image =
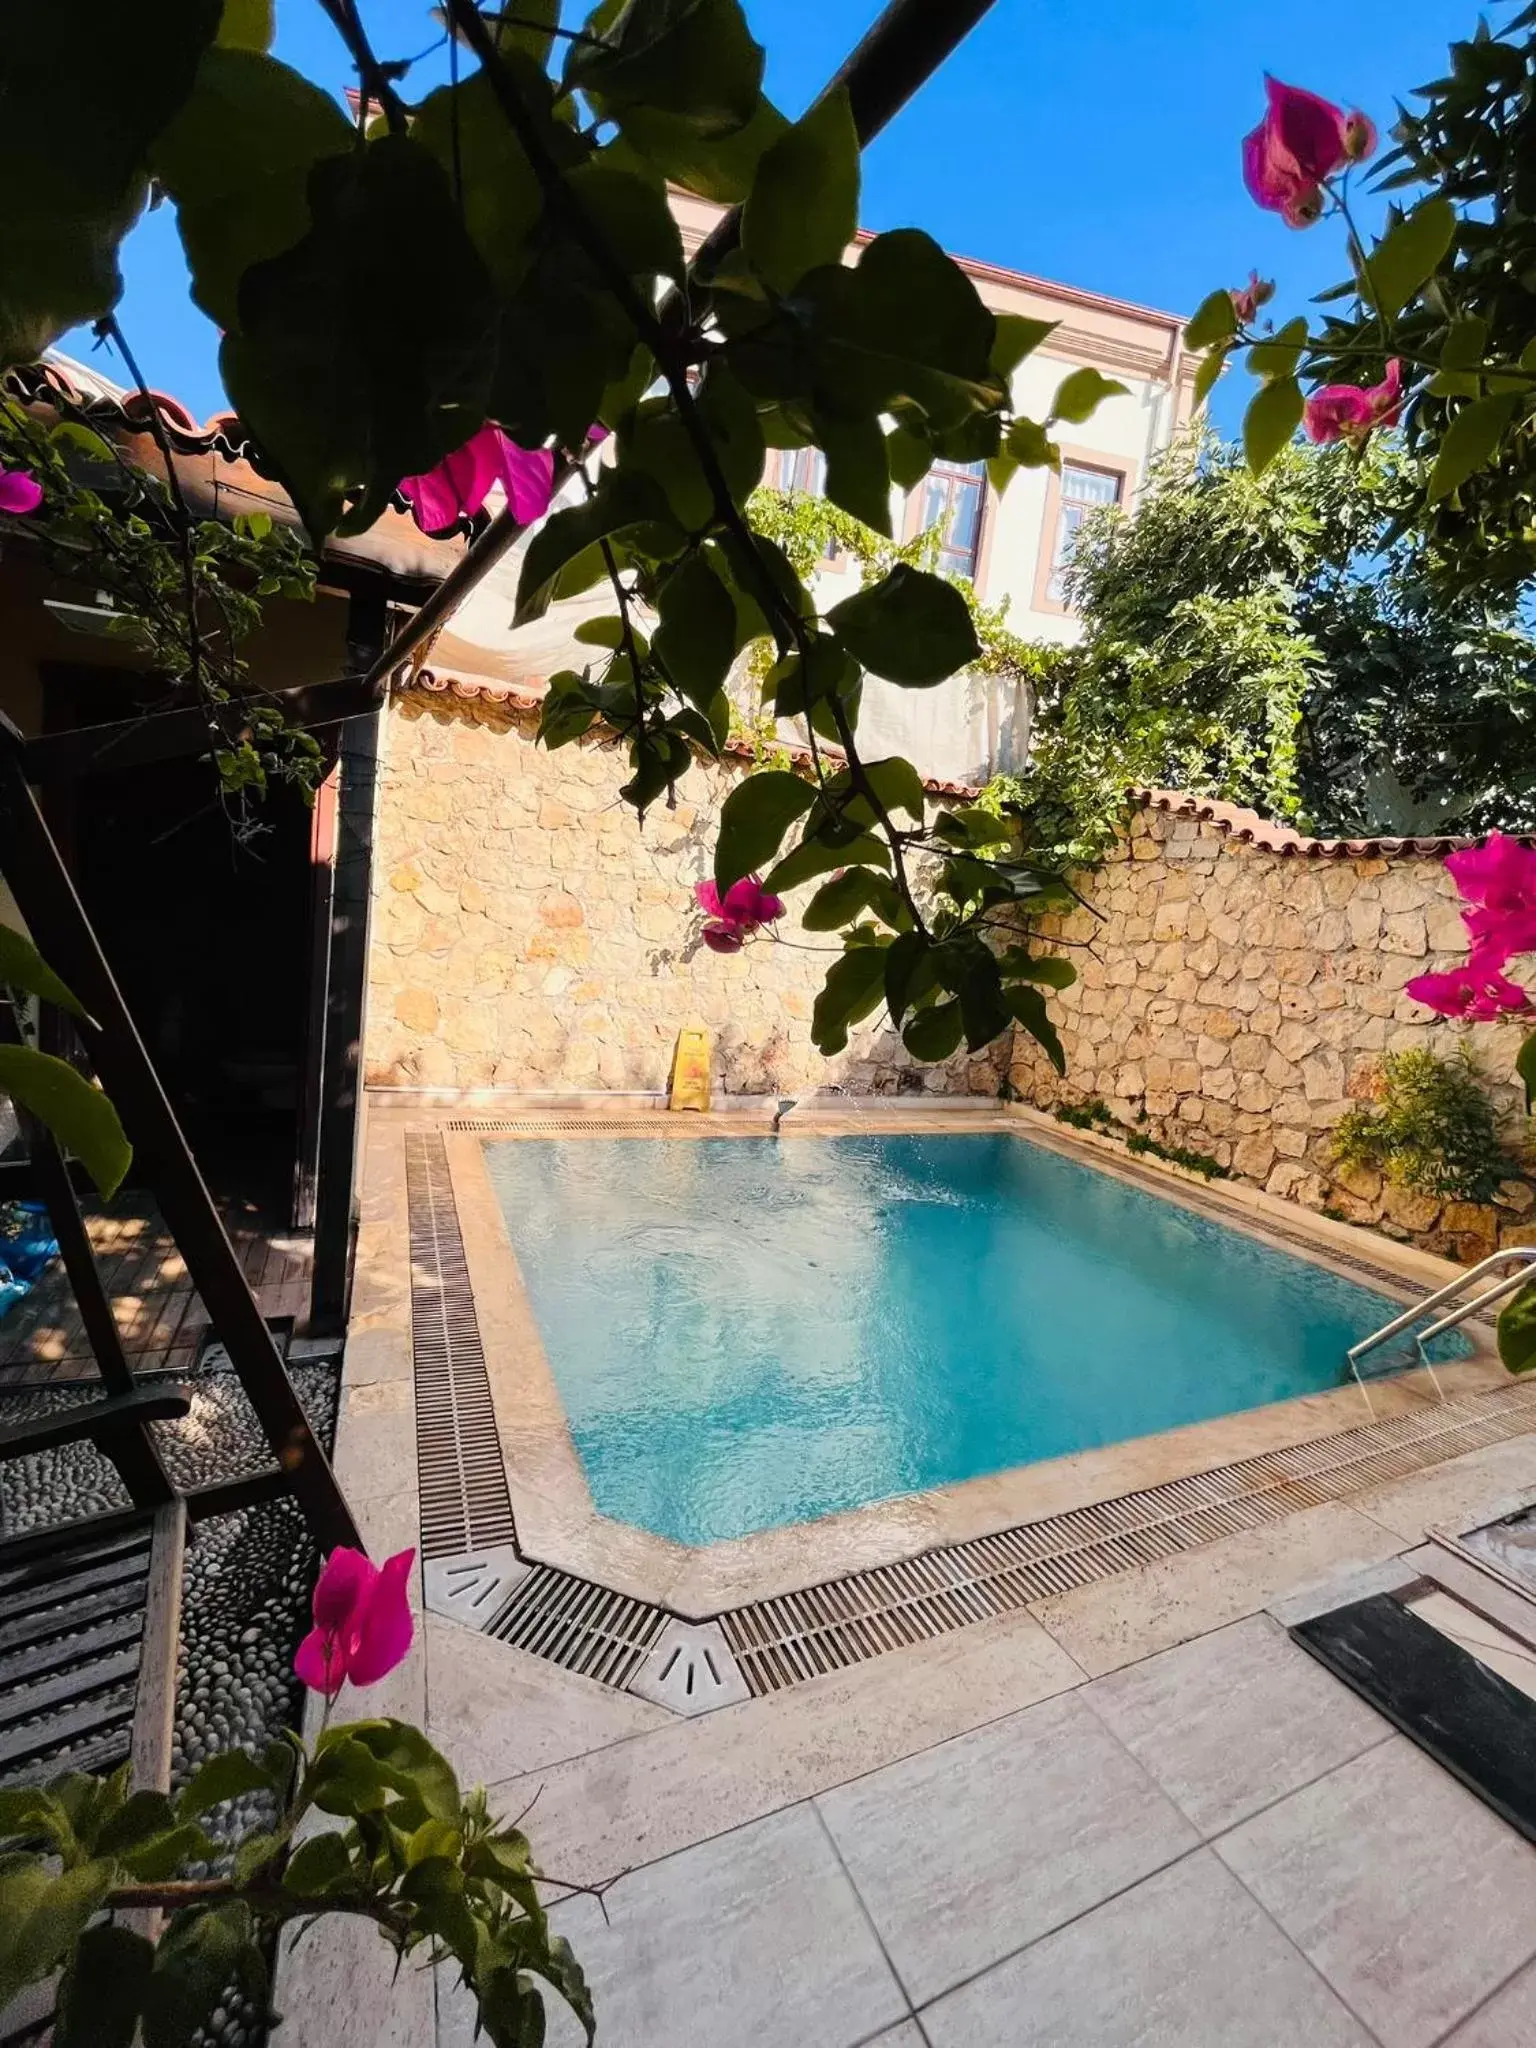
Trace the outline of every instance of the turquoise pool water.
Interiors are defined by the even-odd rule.
[[[872,1137],[488,1143],[486,1159],[592,1494],[600,1512],[686,1544],[705,1544],[1335,1386],[1346,1373],[1345,1349],[1397,1311],[1388,1298],[1019,1137]]]

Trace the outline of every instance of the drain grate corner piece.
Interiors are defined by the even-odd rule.
[[[492,1546],[468,1555],[427,1558],[423,1564],[424,1604],[429,1611],[476,1629],[483,1629],[498,1615],[514,1587],[533,1569],[520,1559],[513,1544]]]
[[[546,1565],[536,1565],[513,1591],[508,1603],[488,1626],[487,1633],[578,1674],[621,1690],[627,1687],[666,1626],[667,1617],[661,1608]]]
[[[629,1683],[628,1691],[683,1716],[691,1717],[749,1699],[752,1695],[718,1622],[690,1623],[672,1617],[666,1624],[642,1666]]]
[[[411,1270],[411,1313],[422,1553],[424,1560],[465,1555],[515,1542],[513,1512],[445,1148],[435,1131],[411,1131],[405,1139]]]

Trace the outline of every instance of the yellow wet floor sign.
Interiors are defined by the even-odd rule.
[[[679,1033],[673,1059],[668,1105],[671,1110],[689,1110],[707,1112],[711,1106],[709,1034],[705,1030],[684,1028]]]

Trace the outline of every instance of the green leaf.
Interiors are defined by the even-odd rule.
[[[1092,366],[1084,366],[1069,373],[1062,381],[1052,402],[1050,418],[1076,424],[1085,422],[1106,399],[1126,393],[1127,387],[1117,380],[1108,378]]]
[[[574,629],[572,637],[580,644],[597,646],[612,650],[622,647],[625,635],[624,621],[615,614],[581,621]],[[643,636],[637,634],[637,641],[643,641]]]
[[[942,1062],[952,1056],[959,1046],[963,1031],[962,1007],[958,999],[950,999],[915,1011],[902,1030],[903,1043],[915,1059],[930,1063]]]
[[[700,136],[723,136],[744,129],[758,108],[764,61],[763,49],[752,38],[737,0],[628,0],[603,34],[603,47],[579,40],[570,46],[565,83],[581,88],[601,115],[622,120],[630,109],[649,108],[673,117]]]
[[[9,926],[0,924],[0,985],[34,994],[84,1020],[87,1013],[69,988],[48,966],[29,939]]]
[[[833,931],[842,929],[875,903],[878,893],[890,889],[889,879],[877,871],[861,867],[850,867],[820,888],[803,911],[802,922],[807,931]]]
[[[192,1821],[171,1828],[129,1849],[118,1851],[118,1861],[139,1881],[149,1883],[163,1882],[177,1875],[188,1862],[205,1862],[217,1856],[218,1850],[203,1829]]]
[[[887,466],[891,483],[904,492],[912,490],[927,473],[934,459],[934,451],[930,440],[906,427],[896,426],[886,437]]]
[[[1267,382],[1279,378],[1294,379],[1308,334],[1308,324],[1305,316],[1297,316],[1287,323],[1273,337],[1252,345],[1248,355],[1248,366],[1252,374]]]
[[[877,236],[862,250],[854,276],[860,321],[868,334],[882,346],[959,378],[981,380],[1001,378],[992,361],[1000,324],[981,298],[973,281],[933,237],[918,229],[897,229]]]
[[[1362,272],[1362,291],[1380,313],[1391,319],[1403,310],[1435,271],[1455,240],[1457,218],[1453,202],[1439,194],[1432,194],[1396,222],[1374,249]]]
[[[715,859],[715,881],[722,892],[750,873],[759,869],[776,854],[789,826],[809,809],[816,795],[814,785],[787,771],[765,770],[748,776],[729,793],[722,807]]]
[[[864,776],[887,811],[899,809],[921,825],[926,817],[926,794],[922,777],[911,763],[900,757],[887,757],[864,765]],[[841,784],[844,778],[841,774],[833,786]]]
[[[255,1791],[272,1789],[272,1778],[266,1767],[242,1749],[235,1748],[217,1754],[201,1764],[181,1792],[175,1805],[178,1820],[188,1821],[226,1801]]]
[[[930,992],[937,984],[937,951],[927,936],[918,930],[899,935],[885,953],[884,985],[887,1007],[893,1023],[899,1027],[909,1008]]]
[[[117,249],[147,198],[145,152],[190,92],[200,59],[219,28],[221,0],[137,0],[135,5],[60,6],[57,0],[8,0],[4,15],[4,61],[0,84],[5,147],[0,152],[0,368],[33,361],[70,327],[109,313],[122,293]]]
[[[846,1048],[849,1027],[878,1008],[885,998],[885,947],[860,945],[849,948],[830,968],[823,987],[813,1006],[811,1033],[815,1046],[826,1057]]]
[[[886,437],[877,418],[849,420],[822,415],[818,438],[826,456],[825,496],[875,532],[887,537],[891,536],[890,485]]]
[[[0,2013],[22,1987],[46,1980],[71,1954],[78,1938],[101,1905],[113,1881],[114,1869],[109,1859],[89,1860],[55,1874],[36,1858],[18,1857],[0,1860]]]
[[[263,53],[270,47],[275,31],[275,15],[274,0],[224,0],[216,39],[219,46]]]
[[[678,690],[701,710],[708,707],[728,674],[735,652],[735,610],[730,597],[702,554],[690,555],[663,586],[658,602],[660,624],[654,638],[654,654]]]
[[[1427,388],[1436,395],[1450,395],[1476,398],[1482,393],[1482,380],[1478,373],[1484,358],[1489,322],[1482,314],[1455,319],[1447,328],[1439,359],[1440,367]]]
[[[1004,1000],[997,962],[983,944],[967,949],[963,955],[964,967],[958,978],[958,990],[967,1049],[972,1052],[982,1050],[1008,1027],[1010,1012]],[[940,979],[947,979],[943,955],[940,960]]]
[[[701,136],[688,121],[643,105],[630,106],[618,114],[625,140],[671,183],[718,203],[736,205],[747,197],[763,154],[786,132],[789,123],[770,102],[761,98],[748,124],[726,135]]]
[[[764,879],[764,886],[771,894],[787,892],[816,877],[846,866],[861,865],[889,866],[890,855],[884,840],[870,833],[862,833],[851,840],[841,839],[835,842],[813,837],[805,839],[771,869]]]
[[[1039,320],[1019,314],[995,314],[995,333],[989,356],[990,367],[999,375],[1005,378],[1055,330],[1060,322]]]
[[[551,751],[580,739],[591,729],[601,714],[592,689],[581,674],[573,671],[561,671],[549,680],[541,705],[537,741]]]
[[[622,467],[605,471],[595,498],[553,513],[530,541],[520,575],[513,625],[524,625],[545,612],[563,572],[602,541],[635,531],[656,544],[659,552],[669,553],[683,544],[684,537],[654,479]],[[597,574],[602,571],[601,557],[597,557]]]
[[[680,232],[667,204],[664,183],[615,168],[599,158],[568,172],[566,183],[593,220],[608,246],[631,277],[663,277],[681,283],[686,267]]]
[[[142,2048],[189,2048],[194,2034],[208,2019],[232,1981],[248,1987],[264,1985],[265,1970],[254,1942],[250,1910],[243,1901],[234,1901],[210,1910],[182,1910],[173,1917],[156,1950],[153,1971],[144,1990],[142,2006]]]
[[[1029,418],[1019,417],[1010,424],[1006,437],[1007,452],[1020,467],[1043,467],[1060,468],[1060,452],[1049,438],[1045,426]]]
[[[1227,353],[1220,349],[1213,349],[1200,362],[1194,382],[1192,403],[1196,409],[1204,403],[1225,369],[1228,359]]]
[[[861,679],[859,667],[836,641],[823,634],[808,639],[804,655],[792,652],[773,666],[765,680],[764,691],[774,691],[774,715],[782,719],[814,715],[819,707],[835,700],[847,705],[856,701]]]
[[[107,1922],[85,1929],[60,1981],[52,2037],[54,2048],[133,2048],[143,1996],[154,1964],[154,1946],[145,1936],[117,1923]]]
[[[528,274],[531,259],[530,238],[541,220],[544,202],[541,186],[523,150],[509,128],[487,74],[477,71],[454,87],[446,85],[427,95],[413,117],[411,134],[433,157],[452,180],[456,155],[462,178],[464,224],[499,294],[513,293]],[[526,71],[515,73],[519,83],[526,81]]]
[[[1426,490],[1428,501],[1434,503],[1448,496],[1493,457],[1505,432],[1526,401],[1521,393],[1500,393],[1462,406],[1445,429]]]
[[[1524,1085],[1527,1111],[1528,1115],[1536,1102],[1536,1033],[1531,1033],[1522,1043],[1515,1061],[1515,1071]],[[1,1833],[4,1825],[0,1825]]]
[[[313,1897],[330,1891],[348,1889],[356,1879],[345,1831],[329,1829],[311,1835],[298,1845],[290,1857],[283,1876],[284,1889],[299,1897]]]
[[[0,1787],[0,1843],[11,1841],[46,1844],[50,1849],[63,1853],[69,1848],[73,1834],[67,1814],[50,1792],[41,1786]]]
[[[1009,947],[1000,955],[1000,968],[1006,980],[1033,981],[1059,990],[1074,984],[1078,978],[1076,969],[1071,962],[1060,956],[1031,954],[1021,947]]]
[[[313,542],[339,526],[364,531],[382,512],[401,477],[425,472],[463,444],[483,422],[495,360],[495,306],[489,278],[465,228],[444,171],[426,149],[408,136],[391,136],[315,165],[308,183],[313,226],[295,247],[245,271],[238,290],[239,330],[226,333],[219,358],[229,395],[297,502]],[[412,250],[412,290],[400,290],[400,252]]]
[[[881,581],[840,602],[826,616],[839,641],[864,669],[906,687],[930,687],[979,659],[981,652],[970,610],[958,588],[943,578],[899,562]]]
[[[1501,1360],[1511,1374],[1523,1374],[1536,1368],[1536,1280],[1524,1285],[1501,1310],[1497,1322],[1497,1342]]]
[[[17,1106],[31,1113],[49,1129],[62,1148],[85,1164],[102,1195],[109,1198],[120,1187],[133,1155],[117,1113],[109,1098],[63,1060],[28,1047],[0,1045],[0,1093],[8,1094]]]
[[[1026,984],[1014,984],[1003,989],[1003,1000],[1012,1017],[1040,1044],[1058,1073],[1065,1073],[1066,1059],[1056,1029],[1049,1016],[1044,999],[1037,988]]]
[[[331,1732],[361,1746],[374,1758],[386,1783],[406,1800],[420,1807],[422,1817],[457,1820],[463,1806],[457,1781],[449,1763],[416,1727],[393,1718],[380,1718],[346,1724]]]
[[[1300,387],[1295,377],[1281,377],[1263,385],[1250,402],[1244,417],[1243,436],[1246,459],[1252,475],[1260,475],[1291,440],[1303,417],[1304,401]]]
[[[216,47],[204,56],[191,97],[154,146],[151,159],[156,175],[177,205],[177,223],[192,278],[192,298],[225,331],[239,325],[238,290],[242,275],[249,267],[292,249],[311,228],[308,181],[313,165],[327,157],[346,157],[354,148],[355,134],[335,100],[297,72],[251,47]]]
[[[759,275],[778,292],[789,292],[806,272],[822,265],[839,264],[857,229],[860,161],[859,142],[846,89],[838,86],[764,151],[742,212],[741,247]]]
[[[1223,288],[1211,292],[1202,302],[1183,330],[1183,345],[1192,352],[1202,352],[1215,345],[1235,337],[1240,328],[1231,292]]]

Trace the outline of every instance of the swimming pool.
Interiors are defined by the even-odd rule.
[[[1348,1346],[1397,1311],[1392,1299],[1120,1179],[1012,1135],[881,1136],[488,1142],[485,1160],[597,1510],[686,1545],[707,1544],[1340,1385]]]

